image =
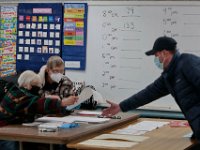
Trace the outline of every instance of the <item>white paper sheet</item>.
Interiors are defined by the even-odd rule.
[[[50,32],[50,38],[54,38],[54,32]]]
[[[18,31],[18,36],[23,36],[23,31]]]
[[[41,122],[66,122],[71,123],[73,122],[69,122],[72,120],[65,121],[67,120],[64,121],[63,118],[65,117],[42,117],[37,119],[34,121]]]
[[[104,123],[110,120],[110,118],[100,118],[92,117],[78,116],[68,116],[63,118],[65,119],[63,120],[71,120],[73,122],[81,122],[96,123]]]
[[[25,54],[24,56],[24,60],[29,60],[29,54]]]
[[[60,46],[60,41],[58,40],[56,40],[55,43],[56,46]]]
[[[143,121],[136,124],[132,125],[130,125],[128,127],[121,129],[113,131],[112,133],[117,134],[127,134],[138,135],[142,135],[149,131],[151,131],[155,129],[159,128],[165,125],[169,124],[169,122],[165,122],[153,121]]]
[[[79,111],[78,114],[89,115],[101,115],[103,113],[100,111],[101,112],[97,111]]]
[[[187,138],[191,138],[193,133],[194,132],[191,132],[186,134],[182,137]]]
[[[24,47],[24,52],[28,53],[29,51],[29,47]]]
[[[93,92],[93,97],[96,102],[97,100],[98,105],[100,103],[106,103],[106,101],[100,93],[94,90],[92,90]]]
[[[25,31],[25,36],[28,37],[30,36],[30,32],[29,31]]]
[[[103,134],[101,135],[93,138],[93,139],[108,140],[119,140],[123,141],[136,142],[141,142],[149,138],[150,137],[142,136],[129,135],[125,135],[117,134],[118,135],[114,134]]]
[[[101,118],[91,117],[75,116],[68,116],[64,117],[43,117],[36,119],[36,121],[41,122],[68,122],[66,123],[81,122],[96,123],[102,123],[106,122],[110,120],[110,118]]]
[[[35,39],[31,39],[31,44],[34,45],[36,44]]]
[[[30,47],[30,53],[34,53],[34,47]]]
[[[22,59],[22,55],[21,54],[17,54],[17,59],[20,60]]]
[[[55,48],[55,52],[57,55],[60,51],[60,49],[59,48]]]
[[[140,135],[144,135],[147,131],[139,130],[130,130],[118,129],[120,130],[116,130],[111,133],[115,134],[119,134],[132,135],[136,135],[136,136]]]
[[[43,24],[43,29],[48,29],[48,25],[47,24]]]
[[[32,33],[32,37],[36,37],[36,32],[34,30]]]
[[[163,126],[167,124],[169,124],[169,122],[165,122],[153,121],[143,121],[139,123],[136,123],[138,124],[128,126],[127,129],[134,130],[138,130],[151,131],[155,129]]]
[[[130,148],[139,143],[133,142],[118,141],[110,140],[95,140],[92,139],[78,143],[81,145],[94,146],[96,147],[107,148],[120,149],[118,148],[125,149]]]
[[[23,47],[19,47],[19,52],[23,52]]]
[[[58,32],[56,32],[55,35],[56,38],[59,38],[60,37],[60,33]]]
[[[91,88],[87,87],[85,88],[84,88],[80,94],[79,96],[78,94],[78,98],[79,98],[77,103],[76,103],[73,105],[67,106],[66,108],[67,110],[71,110],[75,108],[75,107],[79,105],[83,102],[87,100],[91,97],[93,93]]]

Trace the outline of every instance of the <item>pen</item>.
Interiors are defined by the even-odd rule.
[[[75,123],[82,124],[90,124],[88,122],[82,121],[75,121]]]
[[[117,119],[121,119],[121,116],[112,116],[108,117],[110,116],[105,116],[99,115],[98,118],[106,118]]]
[[[39,129],[40,132],[56,132],[56,130],[54,129]]]

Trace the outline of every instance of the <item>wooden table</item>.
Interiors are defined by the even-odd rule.
[[[40,143],[57,144],[66,144],[70,142],[72,142],[78,139],[81,140],[88,138],[92,136],[97,135],[103,132],[112,130],[118,128],[119,126],[123,126],[128,124],[128,123],[132,122],[138,118],[138,115],[133,113],[129,113],[123,114],[125,113],[120,113],[121,119],[112,119],[108,122],[100,124],[80,124],[80,127],[71,129],[64,129],[57,132],[39,132],[37,128],[35,127],[28,127],[20,125],[10,125],[3,127],[0,128],[0,139],[5,140],[17,141],[22,142],[33,142]],[[22,145],[20,148],[22,149]],[[49,149],[52,149],[52,145],[51,148]]]
[[[136,150],[182,150],[188,147],[193,144],[190,140],[189,138],[184,138],[183,136],[191,132],[191,131],[190,127],[171,127],[168,125],[167,125],[160,128],[147,133],[143,136],[147,136],[150,137],[150,138],[132,147],[131,149]],[[91,149],[99,150],[103,150],[103,148],[97,147],[92,147],[84,145],[81,145],[77,144],[81,141],[77,142],[73,142],[68,144],[69,149],[70,148],[82,149],[93,150]],[[152,119],[140,118],[142,119],[138,119],[135,123],[137,123],[144,120],[170,121],[172,120],[160,119]]]

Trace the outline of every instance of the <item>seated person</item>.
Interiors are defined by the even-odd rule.
[[[57,56],[51,56],[48,60],[46,65],[42,66],[38,74],[41,77],[42,81],[42,85],[43,85],[42,89],[43,90],[38,93],[45,93],[45,97],[59,97],[60,99],[65,98],[76,93],[73,83],[66,75],[64,75],[65,72],[64,67],[64,62],[61,57]],[[83,103],[81,108],[92,109],[94,109],[96,106],[97,102],[92,99],[92,96],[91,98],[86,101],[88,102]],[[79,92],[80,94],[80,91]]]
[[[73,104],[77,101],[77,97],[73,96],[71,96],[62,100],[62,102],[58,99],[40,97],[38,94],[39,89],[42,87],[42,83],[40,77],[32,71],[24,71],[20,76],[18,80],[19,88],[16,84],[0,79],[0,126],[4,126],[8,124],[20,123],[25,122],[31,122],[33,121],[36,114],[40,114],[61,113],[59,112],[65,113],[65,107],[69,105]],[[2,147],[7,150],[17,150],[19,149],[18,142],[12,141],[10,141],[0,140],[0,147]]]
[[[51,56],[48,60],[46,65],[42,66],[38,74],[41,78],[43,87],[42,88],[42,92],[39,93],[45,93],[45,97],[51,97],[53,94],[53,98],[56,95],[61,99],[65,97],[67,97],[74,94],[73,83],[67,76],[63,76],[62,80],[59,80],[60,74],[63,75],[64,73],[64,62],[61,57],[57,56]]]
[[[8,82],[4,80],[0,79],[0,126],[3,126],[9,124],[17,123],[30,122],[34,121],[34,119],[35,115],[40,114],[66,113],[66,109],[65,108],[66,106],[74,104],[78,99],[78,97],[74,96],[70,96],[66,98],[63,98],[62,101],[57,98],[48,98],[42,97],[37,95],[37,91],[41,88],[42,84],[40,77],[35,73],[32,71],[24,71],[20,76],[18,80],[19,86],[11,82]]]

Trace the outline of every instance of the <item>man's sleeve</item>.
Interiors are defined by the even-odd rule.
[[[169,94],[169,92],[165,85],[164,80],[162,76],[161,76],[151,84],[141,91],[125,100],[120,103],[120,106],[121,110],[125,112],[126,111],[137,108],[138,107],[142,106],[148,103],[152,102],[152,101],[157,99],[168,94]]]

